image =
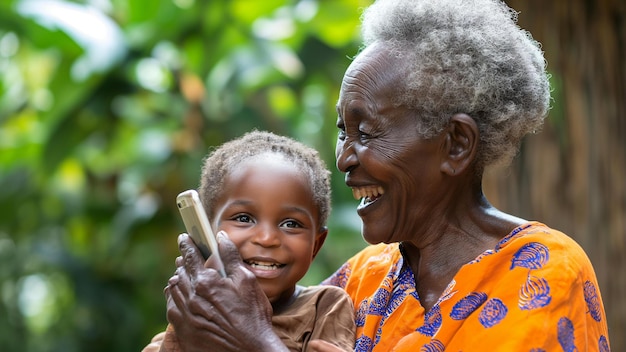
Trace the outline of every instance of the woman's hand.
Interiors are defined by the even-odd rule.
[[[245,268],[235,245],[222,233],[218,233],[218,245],[227,276],[223,279],[218,272],[211,267],[211,258],[205,263],[199,251],[188,235],[183,234],[178,237],[179,248],[182,256],[176,259],[177,270],[170,280],[165,290],[167,301],[167,318],[174,328],[180,345],[183,351],[206,351],[210,350],[229,351],[264,351],[278,351],[285,350],[285,346],[273,332],[271,322],[272,308],[264,293],[258,284],[255,275]]]

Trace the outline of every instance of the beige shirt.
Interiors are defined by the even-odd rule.
[[[275,311],[272,319],[273,329],[290,351],[305,351],[310,340],[320,339],[330,342],[347,351],[352,351],[355,341],[355,333],[354,310],[352,302],[350,298],[343,289],[332,286],[310,286],[302,289],[294,302],[280,311]]]
[[[301,291],[292,303],[275,312],[272,318],[273,329],[290,351],[306,351],[309,340],[320,339],[332,343],[346,351],[352,351],[355,341],[355,327],[353,303],[343,289],[333,286],[312,286],[310,287],[301,287]],[[149,345],[144,348],[142,352],[181,352],[172,326],[168,325],[167,330],[155,336]]]

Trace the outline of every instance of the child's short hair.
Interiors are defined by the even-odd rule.
[[[210,152],[203,162],[200,184],[198,191],[204,207],[208,210],[210,218],[214,215],[212,211],[214,202],[221,194],[226,176],[242,162],[259,155],[271,153],[282,155],[285,159],[294,163],[308,178],[314,200],[319,212],[319,226],[325,226],[330,212],[331,206],[330,172],[316,150],[288,137],[282,136],[269,132],[253,130],[238,138],[225,143]]]

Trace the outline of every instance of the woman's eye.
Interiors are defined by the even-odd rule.
[[[370,134],[359,130],[359,137],[361,141],[365,142],[370,140],[373,139],[373,135]]]
[[[238,215],[233,218],[235,221],[247,223],[250,222],[252,222],[252,218],[248,215],[244,214],[239,214],[241,215]]]
[[[344,141],[346,137],[346,135],[345,130],[341,129],[340,129],[338,133],[338,139],[342,141]]]
[[[344,139],[345,141],[346,135],[345,126],[343,120],[340,118],[338,118],[336,125],[337,128],[339,129],[338,134],[338,139],[343,141]]]

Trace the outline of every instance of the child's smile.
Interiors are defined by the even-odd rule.
[[[216,199],[214,210],[216,229],[225,231],[238,248],[245,265],[257,278],[264,292],[273,304],[284,302],[292,296],[296,283],[303,277],[326,236],[326,231],[320,228],[319,210],[313,200],[311,186],[304,172],[282,156],[272,152],[243,162],[234,170],[226,176],[221,196]]]

